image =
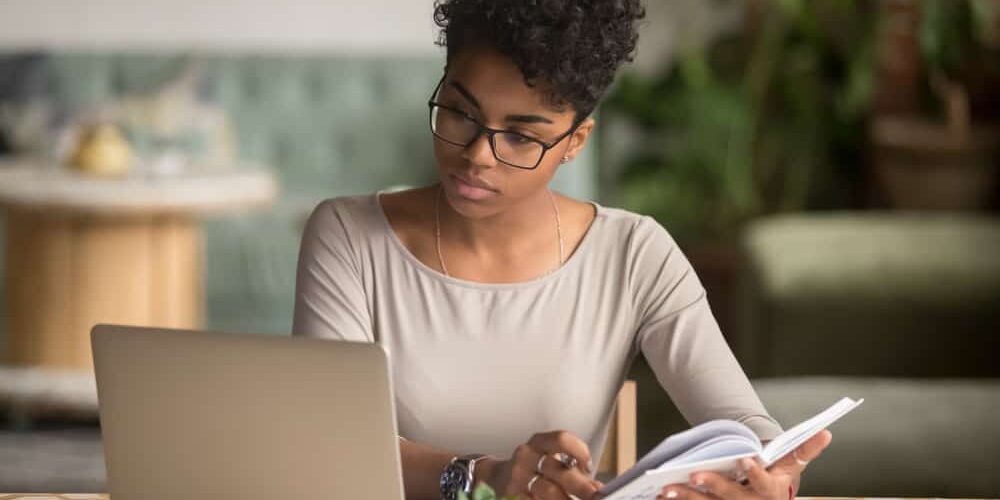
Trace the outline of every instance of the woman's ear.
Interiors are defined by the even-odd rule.
[[[569,146],[564,155],[569,161],[576,157],[582,150],[595,126],[595,120],[588,117],[579,125],[570,137]]]

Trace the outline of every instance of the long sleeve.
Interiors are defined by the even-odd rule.
[[[781,426],[769,416],[724,339],[709,307],[705,291],[688,261],[666,231],[652,219],[642,218],[635,226],[631,240],[630,259],[627,270],[638,323],[635,342],[650,364],[658,380],[687,420],[693,425],[714,419],[731,419],[744,423],[763,440],[769,440],[781,433]]]
[[[373,325],[363,284],[363,272],[360,264],[361,254],[356,243],[350,237],[355,226],[348,209],[336,200],[328,200],[318,205],[308,220],[302,239],[298,264],[292,334],[332,339],[365,342],[374,342]]]

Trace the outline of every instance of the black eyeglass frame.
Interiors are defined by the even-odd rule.
[[[553,148],[577,130],[586,117],[577,118],[570,129],[550,142],[546,142],[511,130],[497,129],[487,127],[478,120],[461,110],[434,101],[446,78],[445,74],[438,83],[428,101],[429,113],[429,123],[432,134],[439,139],[449,144],[466,148],[477,140],[481,135],[486,134],[493,155],[496,160],[508,166],[525,170],[533,170],[538,167],[549,150]],[[538,159],[534,165],[529,167],[510,163],[500,158],[496,149],[495,137],[497,133],[512,134],[540,145],[543,149]],[[478,130],[467,143],[454,142],[440,135],[435,131],[433,120],[435,106],[459,114],[477,126]]]

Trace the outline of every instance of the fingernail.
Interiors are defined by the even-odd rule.
[[[587,469],[586,472],[588,473],[592,472],[593,468],[593,461],[592,459],[588,459],[586,465]]]
[[[678,492],[675,490],[669,490],[666,495],[666,496],[668,499],[677,498],[678,496]]]
[[[741,464],[745,472],[746,471],[750,471],[754,466],[754,461],[748,458],[745,458],[741,460]]]
[[[700,476],[697,476],[692,479],[692,483],[696,486],[703,486],[705,482],[704,478]]]

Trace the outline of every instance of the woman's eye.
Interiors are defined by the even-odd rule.
[[[519,129],[512,129],[511,132],[521,137],[524,141],[528,142],[539,141],[543,141],[538,134],[533,131],[529,130]]]
[[[457,106],[455,107],[454,108],[455,112],[460,115],[464,118],[471,121],[475,121],[474,117],[473,119],[473,114],[467,110],[462,108],[462,107]]]
[[[518,134],[512,133],[507,133],[502,136],[503,141],[509,145],[515,147],[523,147],[537,144],[536,142],[527,137]]]

